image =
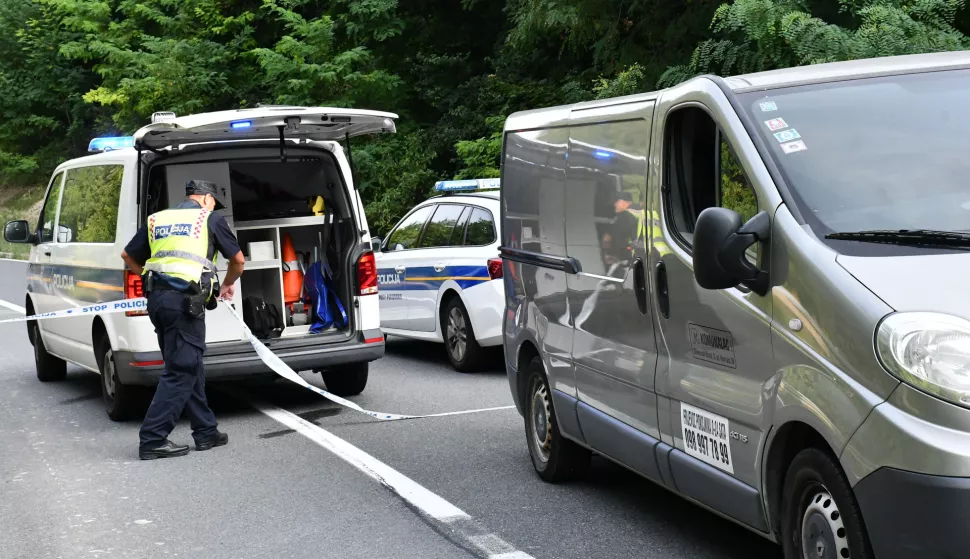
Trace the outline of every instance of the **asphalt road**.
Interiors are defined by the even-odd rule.
[[[64,382],[45,384],[36,381],[33,356],[23,323],[0,325],[0,559],[152,557],[235,558],[461,558],[490,556],[480,550],[499,542],[492,557],[579,558],[780,558],[780,548],[597,456],[587,480],[561,485],[544,484],[534,473],[528,456],[521,417],[512,409],[383,424],[282,380],[268,387],[211,388],[210,398],[230,445],[176,459],[142,462],[137,459],[137,422],[113,424],[102,410],[99,377],[72,366]],[[439,345],[389,339],[386,358],[372,364],[368,388],[353,400],[365,408],[396,413],[425,414],[512,405],[511,396],[499,358],[489,372],[465,376],[450,369]],[[340,438],[471,516],[470,521],[451,526],[440,523],[320,442],[322,437]],[[23,265],[0,261],[0,299],[24,305]],[[256,408],[285,410],[304,419],[297,432]],[[173,441],[192,442],[185,421],[173,432]],[[18,315],[0,307],[0,320]],[[322,387],[319,377],[308,373],[303,377]]]

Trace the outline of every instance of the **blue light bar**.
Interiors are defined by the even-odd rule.
[[[104,152],[132,147],[134,146],[134,137],[102,137],[92,139],[89,145],[88,151],[94,153]]]
[[[600,159],[607,159],[612,158],[613,154],[609,152],[600,150],[597,150],[592,154],[596,157]]]
[[[500,179],[496,178],[488,178],[486,179],[476,179],[460,180],[440,181],[435,184],[435,190],[439,192],[464,192],[480,190],[494,190],[500,188]]]
[[[231,129],[244,129],[248,128],[252,126],[252,121],[237,121],[231,123]]]

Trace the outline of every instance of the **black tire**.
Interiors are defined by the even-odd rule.
[[[51,382],[63,380],[66,376],[66,362],[63,360],[48,353],[47,351],[37,322],[32,322],[30,326],[32,333],[37,378],[42,382]]]
[[[123,384],[118,377],[112,349],[107,338],[102,338],[98,345],[98,363],[100,370],[102,394],[106,412],[110,419],[119,422],[143,418],[147,409],[148,397],[148,391],[143,387]]]
[[[368,378],[369,363],[357,363],[327,370],[321,372],[327,390],[337,396],[346,397],[360,394],[366,386]]]
[[[457,371],[465,373],[473,372],[481,368],[483,355],[482,349],[477,342],[467,310],[459,297],[455,296],[450,298],[444,306],[441,318],[441,327],[447,356],[452,365]]]
[[[872,559],[874,555],[868,539],[860,509],[847,480],[836,460],[828,453],[816,448],[808,448],[795,456],[787,473],[783,489],[782,510],[782,542],[785,559]]]
[[[525,429],[531,460],[536,471],[542,479],[548,482],[558,482],[571,480],[587,475],[590,466],[591,454],[589,450],[562,436],[559,430],[550,390],[540,358],[535,356],[525,372],[528,378],[525,405]],[[536,434],[545,427],[545,437]]]

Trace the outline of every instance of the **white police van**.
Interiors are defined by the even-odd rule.
[[[502,344],[501,315],[504,305],[502,275],[502,265],[498,249],[500,236],[497,225],[500,214],[498,179],[474,179],[461,181],[440,181],[434,188],[441,194],[416,206],[395,226],[385,240],[373,239],[380,289],[380,312],[382,329],[385,333],[413,339],[445,343],[448,358],[458,371],[469,372],[481,365],[481,348]]]
[[[182,202],[187,179],[215,181],[226,208],[221,210],[235,231],[247,261],[231,303],[241,313],[244,299],[254,297],[283,311],[291,278],[282,261],[282,243],[294,248],[302,265],[326,258],[333,273],[333,289],[347,314],[347,323],[314,334],[297,313],[289,313],[264,343],[294,370],[320,371],[329,391],[346,396],[362,392],[367,380],[369,362],[384,356],[384,340],[379,321],[376,267],[366,220],[351,172],[350,138],[366,134],[394,133],[396,114],[371,111],[318,107],[266,106],[180,117],[160,112],[132,137],[94,139],[88,150],[97,154],[65,162],[54,171],[38,223],[8,222],[4,234],[9,242],[32,243],[24,305],[29,315],[143,296],[141,278],[127,271],[119,254],[149,215]],[[154,328],[144,312],[134,312],[28,322],[29,339],[34,346],[38,378],[44,382],[65,378],[67,361],[101,374],[104,399],[110,418],[120,420],[141,414],[151,392],[142,388],[156,384],[164,369]],[[271,375],[248,341],[240,324],[223,304],[207,314],[205,368],[208,381]],[[216,266],[224,274],[227,263],[220,258]]]

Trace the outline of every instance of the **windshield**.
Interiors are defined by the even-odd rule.
[[[962,70],[868,79],[836,83],[796,87],[741,95],[740,99],[757,126],[805,219],[820,237],[833,232],[875,230],[926,229],[952,231],[970,231],[970,132],[970,72]]]

